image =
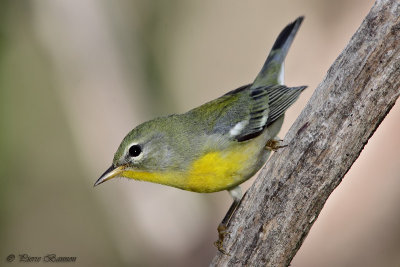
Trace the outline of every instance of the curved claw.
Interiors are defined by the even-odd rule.
[[[272,139],[268,140],[265,146],[265,149],[270,150],[275,152],[280,148],[286,147],[289,145],[280,145],[280,142],[284,141],[282,140],[277,140]]]
[[[218,235],[219,239],[218,240],[214,242],[215,247],[222,253],[226,255],[230,255],[223,247],[223,243],[225,236],[230,234],[230,232],[226,231],[227,228],[225,224],[221,223],[218,227],[217,229],[218,231]]]

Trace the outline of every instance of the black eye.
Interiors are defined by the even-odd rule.
[[[136,157],[140,155],[142,151],[140,146],[138,145],[132,145],[129,149],[129,155],[132,157]]]

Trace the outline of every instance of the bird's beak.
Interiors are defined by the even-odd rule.
[[[94,186],[96,186],[119,175],[124,171],[125,167],[125,166],[114,167],[114,165],[110,165],[112,166],[106,170],[95,183]]]

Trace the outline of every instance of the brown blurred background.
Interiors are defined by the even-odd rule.
[[[6,255],[27,253],[31,256],[43,256],[50,253],[77,257],[76,266],[207,266],[216,252],[212,242],[217,238],[216,227],[230,205],[228,193],[197,194],[163,186],[120,179],[93,188],[93,183],[110,164],[114,153],[124,135],[136,125],[155,116],[186,111],[253,80],[280,30],[301,14],[306,17],[286,60],[286,85],[310,85],[307,90],[290,110],[280,137],[284,135],[325,75],[326,71],[345,46],[373,4],[372,0],[235,1],[231,0],[186,1],[182,0],[159,1],[51,0],[2,0],[0,11],[0,184],[0,266],[26,265],[18,262],[18,258],[12,263],[6,263]],[[293,262],[291,266],[400,266],[400,138],[400,107],[398,103],[383,122],[343,181],[328,200],[322,212]]]

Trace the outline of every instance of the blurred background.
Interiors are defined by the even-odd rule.
[[[217,226],[229,207],[231,200],[227,193],[198,194],[154,184],[117,179],[93,188],[93,184],[110,164],[114,153],[125,134],[138,124],[155,116],[184,112],[251,81],[255,78],[280,30],[300,15],[307,16],[286,59],[286,85],[306,85],[310,86],[289,111],[280,137],[284,135],[325,75],[329,67],[345,46],[372,6],[373,0],[315,0],[195,1],[173,0],[167,1],[43,0],[39,1],[1,0],[0,21],[0,266],[19,266],[18,258],[12,263],[6,263],[8,254],[38,256],[50,254],[77,257],[76,266],[207,266],[216,253],[213,243],[217,238]],[[343,181],[328,200],[322,212],[292,263],[292,266],[400,266],[400,142],[400,107],[398,103],[387,116]],[[251,180],[245,183],[246,188],[251,185]]]

